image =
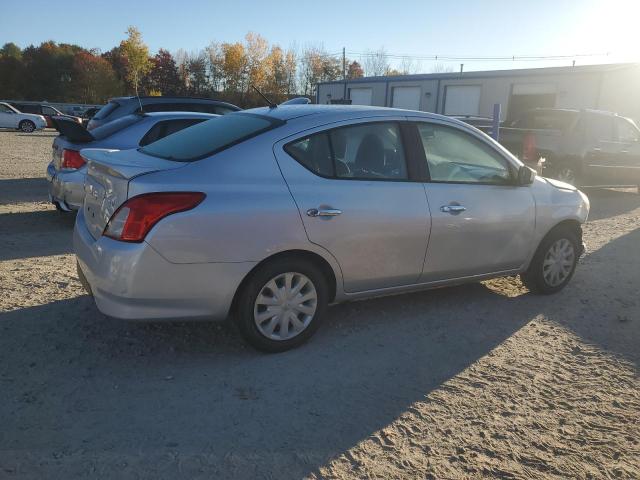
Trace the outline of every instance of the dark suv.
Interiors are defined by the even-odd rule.
[[[222,115],[240,110],[240,108],[232,104],[215,100],[203,98],[181,97],[169,97],[155,96],[141,97],[132,96],[113,98],[94,115],[87,125],[87,129],[92,129],[116,119],[129,114],[142,112],[147,113],[153,112],[186,111],[216,114]]]

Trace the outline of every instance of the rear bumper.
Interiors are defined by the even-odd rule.
[[[57,171],[51,162],[47,168],[47,172],[46,177],[49,183],[49,194],[53,203],[60,203],[72,210],[79,210],[82,206],[84,198],[84,182],[86,174],[86,167],[71,171],[66,172],[62,171]]]
[[[82,210],[76,218],[73,240],[81,280],[87,289],[94,297],[98,309],[106,315],[122,319],[137,320],[203,319],[212,320],[224,320],[228,315],[234,295],[243,278],[256,264],[252,262],[223,263],[174,264],[167,261],[147,243],[131,243],[121,242],[105,237],[95,240],[87,229]]]

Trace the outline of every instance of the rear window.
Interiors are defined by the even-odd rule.
[[[240,113],[233,113],[212,119],[181,131],[159,140],[140,149],[141,152],[154,156],[171,160],[188,162],[200,159],[225,149],[283,124],[281,120],[274,119],[254,114]]]
[[[111,102],[108,103],[99,110],[98,111],[93,118],[97,120],[99,120],[103,119],[107,117],[120,106],[117,102]]]
[[[132,114],[124,116],[91,130],[91,134],[96,140],[100,140],[110,136],[142,120],[145,116]]]

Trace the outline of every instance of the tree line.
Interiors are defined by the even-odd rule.
[[[175,54],[161,48],[155,55],[151,55],[138,30],[130,26],[119,45],[106,52],[74,45],[49,41],[22,49],[13,43],[7,43],[0,50],[0,98],[10,99],[101,104],[111,97],[122,95],[188,95],[220,98],[244,107],[262,103],[251,87],[255,86],[277,102],[296,95],[313,96],[317,82],[365,76],[365,69],[356,61],[347,61],[343,67],[342,57],[327,54],[323,47],[311,46],[300,49],[292,48],[284,49],[276,44],[271,44],[259,34],[248,32],[241,42],[213,42],[205,48],[194,52],[179,50]]]

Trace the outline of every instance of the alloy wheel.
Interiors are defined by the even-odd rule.
[[[568,278],[572,271],[575,261],[575,251],[573,243],[565,238],[561,238],[552,244],[546,254],[543,263],[543,276],[546,283],[551,287],[555,287],[561,284]]]
[[[254,304],[254,322],[259,332],[266,337],[273,340],[282,341],[291,339],[297,336],[309,326],[313,319],[318,305],[318,294],[312,281],[305,275],[295,272],[287,272],[278,275],[271,279],[260,289]]]

